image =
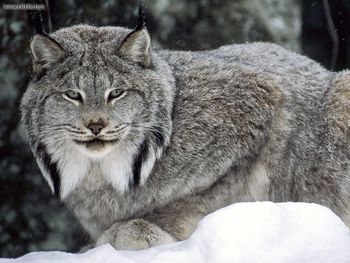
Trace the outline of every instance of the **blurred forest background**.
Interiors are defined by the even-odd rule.
[[[257,41],[268,41],[277,43],[314,59],[332,70],[331,60],[337,59],[332,68],[339,70],[348,68],[350,64],[350,0],[330,0],[328,14],[323,0],[145,0],[147,27],[152,36],[154,48],[193,50],[200,50],[214,48],[224,44]],[[29,41],[33,33],[26,11],[4,10],[1,6],[0,13],[0,178],[0,257],[15,257],[31,251],[44,250],[57,250],[76,251],[89,240],[83,235],[78,223],[50,192],[34,161],[19,122],[18,104],[31,75],[29,48]],[[134,27],[138,4],[137,0],[113,0],[101,1],[79,0],[50,1],[53,29],[84,23],[101,26],[112,25]],[[33,1],[20,1],[2,0],[2,4],[25,3],[33,3]],[[330,22],[326,15],[331,15],[336,31],[330,31]],[[339,41],[339,51],[334,53],[334,46],[335,40]],[[337,34],[337,40],[332,39]]]

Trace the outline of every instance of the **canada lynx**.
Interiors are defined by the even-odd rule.
[[[61,29],[47,36],[38,34],[31,41],[34,76],[22,100],[21,109],[30,144],[42,173],[51,188],[77,217],[96,244],[109,242],[117,249],[138,249],[188,238],[203,216],[217,209],[235,202],[263,200],[315,202],[329,207],[349,225],[350,185],[350,143],[349,139],[350,109],[350,72],[333,73],[326,70],[314,61],[273,44],[261,43],[224,46],[215,50],[198,52],[170,51],[152,51],[149,33],[142,25],[133,30],[120,27],[97,27],[81,25]]]

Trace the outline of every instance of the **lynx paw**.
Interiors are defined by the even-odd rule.
[[[142,249],[147,248],[158,245],[176,242],[176,239],[156,225],[140,219],[135,219],[127,222],[117,223],[113,225],[103,233],[101,237],[96,241],[96,246],[107,243],[111,244],[115,248],[120,250],[125,249]]]

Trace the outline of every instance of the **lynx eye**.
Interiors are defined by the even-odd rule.
[[[120,98],[124,97],[127,93],[126,91],[118,89],[115,89],[111,91],[108,96],[108,102],[110,102],[118,98],[120,99]]]
[[[82,97],[79,92],[73,91],[68,91],[65,93],[70,99],[77,100],[82,100]]]
[[[83,101],[82,95],[79,92],[71,90],[69,90],[67,91],[62,95],[67,99],[72,100],[76,103],[80,102],[81,104]]]

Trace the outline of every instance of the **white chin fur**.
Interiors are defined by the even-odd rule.
[[[98,150],[93,150],[89,149],[83,145],[76,145],[79,153],[86,158],[90,159],[91,165],[95,166],[96,165],[106,181],[110,183],[116,190],[122,193],[126,192],[129,188],[129,184],[132,176],[132,168],[133,158],[138,148],[133,145],[125,145],[122,143],[115,145],[108,145]]]
[[[122,193],[128,192],[132,176],[132,169],[134,158],[138,150],[138,146],[133,144],[128,144],[106,145],[105,147],[98,149],[89,149],[82,145],[74,145],[77,147],[72,147],[72,144],[65,144],[60,147],[53,147],[54,143],[50,144],[49,142],[49,152],[54,162],[56,162],[59,170],[61,183],[60,193],[60,197],[63,201],[80,183],[84,177],[89,175],[89,172],[94,165],[97,169],[97,172],[101,173],[106,182],[110,183],[114,189]],[[141,173],[141,185],[144,184],[152,170],[154,164],[156,160],[156,154],[154,148],[150,147],[150,152],[146,161],[142,164]],[[53,185],[49,176],[46,176],[50,186],[53,188]]]
[[[113,187],[113,188],[122,193],[128,191],[131,178],[132,174],[131,166],[134,153],[131,149],[123,149],[123,147],[118,147],[107,156],[100,161],[100,168],[103,176]]]
[[[87,148],[83,145],[77,145],[77,149],[83,154],[88,157],[94,160],[102,159],[112,152],[115,147],[114,145],[107,145],[102,148],[98,150],[91,150]]]

